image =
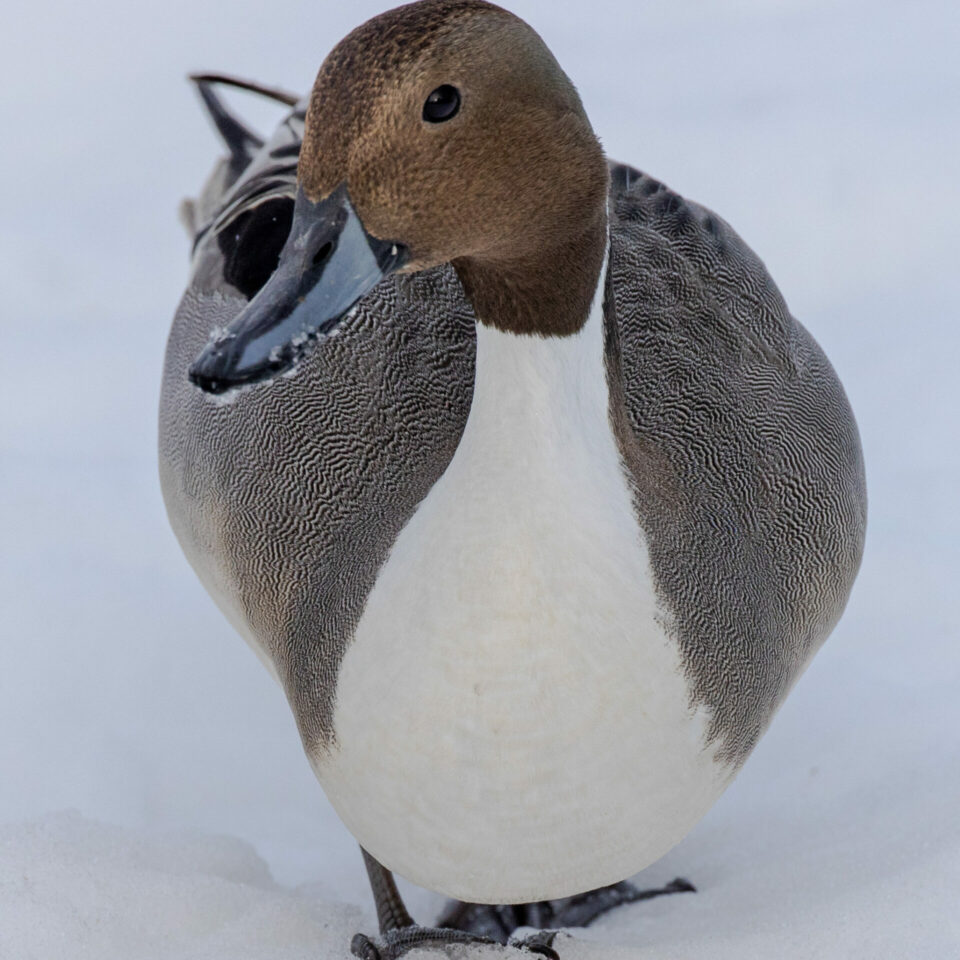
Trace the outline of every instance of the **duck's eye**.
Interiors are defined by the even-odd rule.
[[[242,213],[227,224],[218,235],[218,243],[224,258],[224,279],[239,290],[247,299],[251,299],[267,281],[278,265],[280,255],[291,227],[294,204],[292,198],[282,197],[268,200]]]
[[[459,91],[452,85],[446,84],[437,88],[429,95],[424,104],[423,111],[423,120],[432,123],[438,123],[446,121],[454,117],[459,111],[461,100]]]

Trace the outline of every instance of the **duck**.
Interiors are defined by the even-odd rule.
[[[260,137],[230,114],[214,90],[230,77],[201,74],[195,81],[229,152],[182,214],[193,244],[190,277],[167,340],[159,413],[159,475],[171,526],[206,590],[280,684],[290,704],[307,759],[328,799],[361,847],[377,908],[379,937],[356,934],[352,952],[368,960],[391,960],[418,946],[508,941],[518,927],[544,928],[516,944],[552,956],[555,928],[585,924],[613,906],[694,887],[684,880],[646,892],[627,881],[686,837],[732,782],[798,677],[839,620],[861,563],[866,523],[866,482],[857,425],[838,376],[812,336],[791,314],[760,259],[721,217],[631,166],[607,159],[572,82],[531,25],[487,0],[419,0],[370,19],[332,48],[306,98],[247,83],[287,109],[272,138]],[[394,873],[452,899],[434,927],[414,924],[397,890]]]

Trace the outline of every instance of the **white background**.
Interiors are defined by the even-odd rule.
[[[202,592],[167,527],[156,478],[155,415],[165,334],[187,274],[187,242],[174,216],[178,200],[198,188],[220,148],[184,75],[193,69],[223,69],[304,92],[330,47],[381,3],[197,0],[45,2],[6,7],[0,45],[0,537],[0,958],[344,958],[350,933],[372,925],[369,896],[355,844],[329,809],[306,763],[283,695]],[[561,947],[562,956],[665,958],[948,958],[960,956],[960,644],[958,640],[958,354],[960,346],[960,8],[953,2],[560,2],[517,0],[510,7],[540,31],[579,89],[609,156],[630,162],[723,215],[762,256],[792,308],[824,346],[844,381],[862,430],[871,500],[867,555],[847,613],[731,789],[682,844],[640,878],[651,885],[685,874],[701,892],[626,908]],[[232,101],[266,130],[280,114],[240,94]],[[428,921],[440,898],[411,890],[412,906]]]

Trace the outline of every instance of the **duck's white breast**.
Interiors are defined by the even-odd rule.
[[[424,887],[473,902],[524,902],[565,896],[622,879],[663,855],[705,813],[730,778],[706,743],[707,716],[692,706],[677,647],[669,638],[655,596],[648,557],[610,424],[602,348],[602,309],[598,299],[581,333],[564,339],[514,335],[479,326],[474,400],[462,441],[449,467],[400,534],[371,594],[338,676],[334,718],[335,746],[310,758],[331,802],[360,843],[383,864]]]

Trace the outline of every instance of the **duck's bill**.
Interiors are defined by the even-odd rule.
[[[384,277],[404,265],[407,258],[405,247],[370,237],[351,204],[344,184],[322,201],[314,203],[298,190],[290,234],[282,251],[276,271],[232,323],[205,347],[189,370],[190,379],[205,392],[222,393],[234,387],[268,380],[292,368],[308,349],[310,343],[330,335],[354,304]]]

